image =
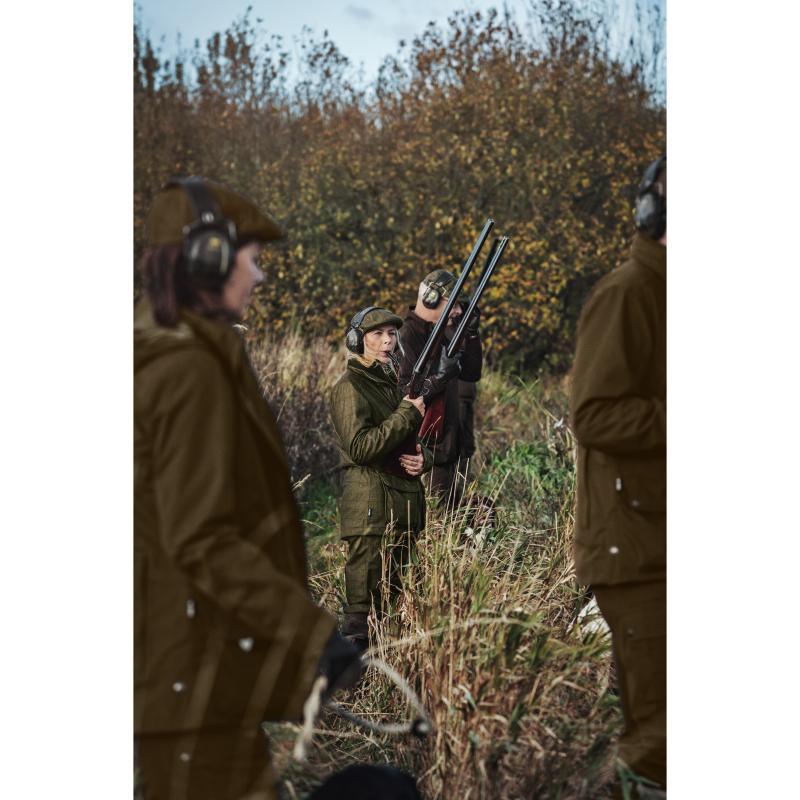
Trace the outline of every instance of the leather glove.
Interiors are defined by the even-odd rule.
[[[326,698],[335,691],[350,688],[357,684],[363,672],[363,666],[359,649],[335,630],[331,635],[326,644],[321,657],[319,667],[319,673],[325,675],[328,680],[328,687],[325,693]]]
[[[465,331],[467,338],[473,338],[478,335],[480,312],[479,306],[476,305],[470,318]]]
[[[461,368],[460,361],[461,352],[455,353],[451,359],[446,355],[447,343],[443,342],[438,363],[434,372],[426,377],[423,383],[421,394],[427,405],[427,401],[429,397],[438,393],[443,390],[447,383],[452,379],[458,376]]]
[[[444,383],[455,377],[460,373],[461,367],[460,362],[461,352],[457,352],[451,357],[447,357],[447,342],[443,342],[436,371],[431,377]]]

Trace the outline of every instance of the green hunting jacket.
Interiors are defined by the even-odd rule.
[[[410,435],[417,432],[423,418],[413,404],[403,400],[396,378],[389,374],[378,361],[367,367],[351,357],[344,374],[330,390],[331,419],[337,436],[340,458],[341,490],[339,506],[342,537],[362,535],[382,535],[392,521],[398,531],[410,530],[418,532],[424,528],[425,520],[424,488],[420,478],[402,478],[384,472],[380,467],[388,455]],[[423,445],[424,469],[429,470],[434,460],[431,451]]]
[[[628,261],[598,281],[580,317],[570,406],[572,427],[578,442],[577,497],[574,550],[577,578],[584,584],[618,584],[665,578],[666,570],[666,248],[644,234],[636,234]]]
[[[275,418],[264,400],[240,338],[230,325],[185,311],[175,329],[157,326],[147,300],[136,306],[134,332],[134,718],[136,734],[232,728],[255,729],[262,720],[299,719],[316,674],[323,648],[335,627],[335,618],[313,603],[308,593],[306,554],[282,442]]]

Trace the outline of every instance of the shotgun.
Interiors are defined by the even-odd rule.
[[[417,398],[420,394],[432,354],[436,351],[439,344],[444,335],[450,314],[458,299],[465,281],[494,225],[494,219],[488,218],[469,256],[440,316],[414,365],[407,392],[411,398]],[[382,469],[390,474],[405,478],[409,477],[398,461],[401,454],[416,455],[417,432],[414,432],[387,456]],[[481,292],[488,281],[487,272],[489,268],[485,266],[482,284],[479,288]],[[473,297],[474,302],[470,304],[470,311],[474,310],[477,301]],[[490,258],[493,262],[492,271],[496,263],[490,252]],[[478,300],[480,295],[476,292]],[[489,278],[492,272],[488,272]]]
[[[430,358],[443,336],[448,322],[449,316],[457,301],[463,285],[489,234],[494,225],[493,219],[489,218],[477,240],[449,297],[446,306],[434,327],[414,366],[408,389],[408,394],[412,399],[418,397],[426,374]]]

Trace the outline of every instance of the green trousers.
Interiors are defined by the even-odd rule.
[[[598,605],[611,630],[625,729],[619,740],[619,756],[634,772],[666,788],[666,581],[651,582],[613,586],[592,586]]]
[[[400,572],[407,565],[414,535],[406,534],[398,535],[395,541],[387,541],[386,537],[369,535],[345,537],[348,547],[348,553],[345,568],[345,586],[346,602],[343,608],[344,614],[368,614],[373,605],[380,616],[384,610],[382,599],[381,582],[385,580],[388,586],[390,596],[400,589]],[[385,565],[382,553],[385,549],[386,557]]]

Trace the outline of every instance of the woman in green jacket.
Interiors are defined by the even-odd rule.
[[[381,544],[388,528],[394,535],[394,541],[400,553],[425,525],[425,494],[420,476],[432,465],[432,453],[417,441],[416,454],[397,456],[394,452],[405,440],[416,435],[424,414],[422,398],[403,397],[398,387],[394,353],[397,343],[397,330],[403,324],[400,318],[384,308],[369,307],[354,315],[346,335],[346,345],[350,354],[345,372],[331,390],[331,417],[339,443],[342,486],[339,504],[342,537],[348,544],[348,556],[345,571],[346,598],[343,634],[359,647],[365,649],[368,642],[367,618],[372,604],[380,610]],[[394,577],[399,566],[395,551],[389,578]]]
[[[335,618],[313,603],[308,593],[306,555],[281,436],[274,417],[263,397],[234,324],[244,315],[253,287],[263,279],[258,263],[261,242],[279,238],[281,229],[250,201],[218,185],[194,178],[170,183],[156,196],[147,223],[147,244],[143,264],[146,294],[135,310],[134,335],[134,727],[137,761],[145,799],[237,800],[245,796],[265,800],[276,797],[261,720],[298,719],[317,673],[324,670],[331,685],[351,683],[358,651],[335,632]]]

